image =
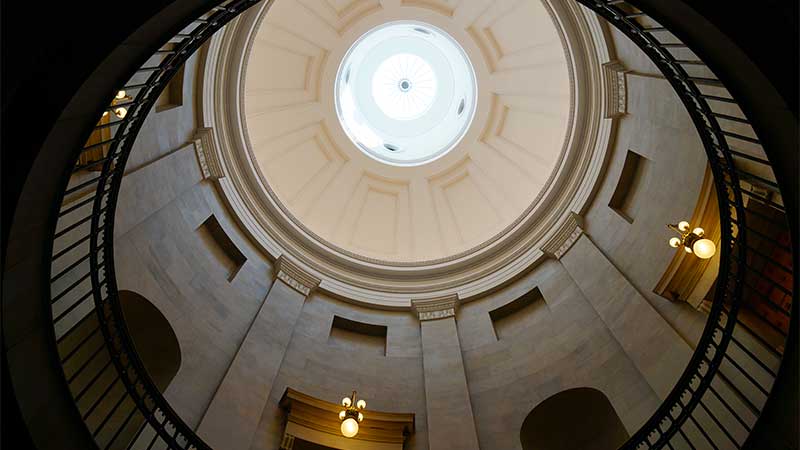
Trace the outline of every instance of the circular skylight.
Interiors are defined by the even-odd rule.
[[[335,98],[337,114],[343,128],[354,144],[371,157],[388,164],[404,166],[417,165],[429,162],[445,154],[457,144],[467,131],[475,113],[476,87],[475,74],[466,54],[457,42],[445,32],[429,24],[410,21],[386,23],[367,32],[352,45],[341,62],[336,79]]]

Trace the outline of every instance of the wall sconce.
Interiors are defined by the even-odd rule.
[[[346,408],[339,413],[339,418],[341,421],[341,432],[344,437],[351,438],[356,436],[359,430],[359,424],[364,418],[363,413],[359,411],[366,409],[366,403],[364,399],[357,400],[355,390],[350,397],[342,398],[341,405]]]
[[[687,221],[682,221],[677,224],[668,224],[667,227],[677,232],[681,237],[673,237],[669,239],[669,245],[674,248],[678,248],[682,245],[684,249],[687,253],[692,253],[699,258],[704,259],[710,259],[716,252],[716,247],[713,241],[704,237],[704,230],[699,227],[692,229],[690,225]]]
[[[112,101],[111,105],[114,106],[118,104],[123,102],[132,100],[132,97],[128,96],[125,90],[119,90]],[[113,109],[114,114],[120,119],[124,119],[127,114],[127,108],[123,107],[119,107]],[[102,118],[108,117],[109,111],[107,110],[103,112]]]

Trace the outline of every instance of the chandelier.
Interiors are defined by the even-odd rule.
[[[705,232],[703,228],[697,227],[691,230],[691,225],[686,221],[682,221],[677,224],[667,224],[668,228],[677,232],[681,237],[673,237],[669,239],[669,245],[674,248],[682,246],[685,252],[692,254],[701,259],[710,259],[716,252],[716,247],[713,241],[704,237]]]
[[[356,391],[353,391],[351,397],[344,397],[341,402],[341,404],[345,409],[339,412],[339,418],[341,421],[341,425],[340,429],[343,436],[350,438],[356,436],[359,430],[359,424],[364,418],[362,411],[366,408],[366,403],[364,399],[357,400],[356,395]]]

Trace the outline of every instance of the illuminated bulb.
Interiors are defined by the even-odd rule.
[[[351,438],[357,435],[359,428],[358,422],[354,418],[350,417],[343,421],[340,428],[342,435],[348,438]]]
[[[357,404],[357,408],[361,409],[365,409],[366,408],[366,404],[365,400],[361,399],[362,400],[358,400]]]
[[[364,417],[363,414],[359,412],[358,415],[358,422],[364,421],[363,420]]]
[[[669,239],[669,245],[674,248],[676,248],[681,244],[681,240],[680,239],[676,237],[673,237]]]
[[[124,119],[127,114],[127,109],[123,107],[119,107],[114,110],[115,115],[119,118],[122,119]]]
[[[706,259],[710,258],[714,255],[716,251],[716,247],[713,241],[706,239],[698,239],[693,245],[693,249],[696,256],[702,259]]]
[[[699,227],[696,228],[691,232],[699,236],[703,236],[704,232],[704,229]]]
[[[116,95],[116,99],[122,99],[126,96],[126,92],[123,90],[119,90]]]
[[[346,411],[342,410],[339,414],[339,419],[343,421],[346,415]]]
[[[352,400],[348,397],[346,397],[342,399],[341,404],[345,407],[350,407],[352,403]]]
[[[692,253],[692,249],[686,246],[683,247],[686,253],[690,253],[690,254]]]
[[[683,232],[687,231],[689,229],[690,225],[687,221],[682,221],[678,223],[678,229]]]

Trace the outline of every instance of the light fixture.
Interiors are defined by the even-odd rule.
[[[366,403],[364,399],[357,400],[355,390],[350,397],[344,397],[341,402],[341,404],[345,409],[339,412],[338,416],[341,422],[341,426],[340,429],[343,436],[350,438],[356,436],[359,430],[359,422],[363,421],[364,416],[362,412],[360,411],[366,409]]]
[[[123,102],[132,100],[131,96],[127,95],[126,91],[120,89],[115,95],[114,99],[112,100],[111,105],[113,107]],[[113,108],[114,114],[120,119],[124,119],[127,114],[128,110],[123,106]],[[109,110],[103,111],[102,118],[106,118],[109,114]]]
[[[667,227],[677,232],[681,237],[673,237],[669,239],[669,245],[674,248],[682,246],[686,253],[692,253],[699,258],[704,259],[710,259],[716,252],[716,247],[713,241],[704,237],[704,229],[699,227],[692,229],[688,221],[681,221],[676,224],[668,224]]]

